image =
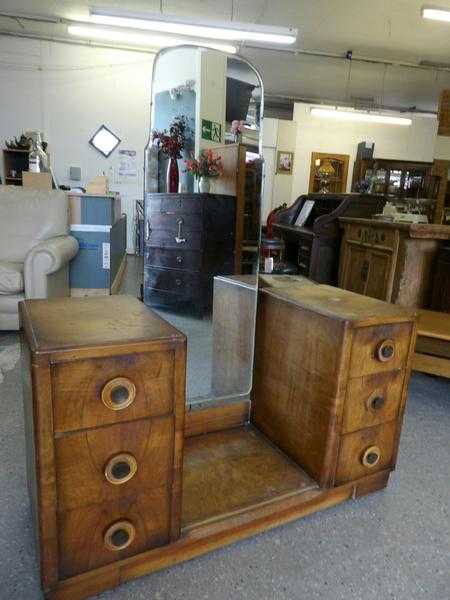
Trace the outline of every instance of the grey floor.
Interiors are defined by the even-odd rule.
[[[417,374],[412,377],[397,469],[387,489],[362,499],[349,502],[188,562],[123,585],[96,597],[103,600],[372,600],[450,600],[450,380]],[[0,334],[0,427],[0,600],[32,600],[40,598],[37,562],[32,536],[30,510],[26,489],[23,419],[17,334]]]

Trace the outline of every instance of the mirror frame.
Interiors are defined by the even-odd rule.
[[[262,205],[265,180],[265,161],[263,155],[263,131],[264,109],[264,85],[261,73],[249,60],[238,53],[232,54],[206,46],[191,44],[180,44],[180,45],[163,48],[155,54],[152,68],[149,131],[148,140],[144,149],[144,205],[147,192],[148,161],[149,151],[152,146],[152,124],[154,120],[154,82],[158,59],[171,51],[184,49],[189,50],[206,49],[234,59],[240,60],[252,70],[259,84],[261,94],[259,116],[259,130],[258,153],[262,163],[262,170],[260,198],[260,205]],[[252,346],[252,361],[250,383],[250,387],[247,391],[240,394],[206,397],[198,401],[191,403],[186,394],[186,412],[189,412],[195,408],[195,412],[200,411],[217,410],[235,403],[236,409],[233,414],[237,420],[241,421],[243,412],[248,411],[253,383],[253,370],[255,342],[259,282],[258,280],[262,224],[260,219],[257,243],[258,247],[258,254],[256,270],[255,299],[254,319]],[[188,430],[190,425],[186,423]]]

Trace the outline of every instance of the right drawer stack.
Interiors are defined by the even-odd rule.
[[[347,384],[335,481],[337,485],[358,479],[381,470],[392,468],[395,463],[404,394],[404,389],[412,326],[411,322],[359,328],[354,333],[351,351],[349,377]]]

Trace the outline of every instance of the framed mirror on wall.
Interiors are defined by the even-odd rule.
[[[181,46],[161,51],[156,57],[153,70],[150,137],[145,152],[145,190],[144,302],[186,335],[188,340],[187,403],[194,404],[217,399],[230,400],[247,397],[251,389],[259,259],[260,218],[263,178],[262,142],[263,82],[257,70],[243,58],[204,47]]]

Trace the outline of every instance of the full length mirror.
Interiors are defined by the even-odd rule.
[[[155,59],[152,84],[151,135],[146,149],[145,205],[144,302],[186,335],[188,340],[187,401],[191,403],[220,398],[234,398],[248,395],[251,387],[259,257],[260,214],[263,174],[261,127],[263,104],[263,88],[260,76],[250,64],[242,58],[204,47],[182,46],[161,51]]]

